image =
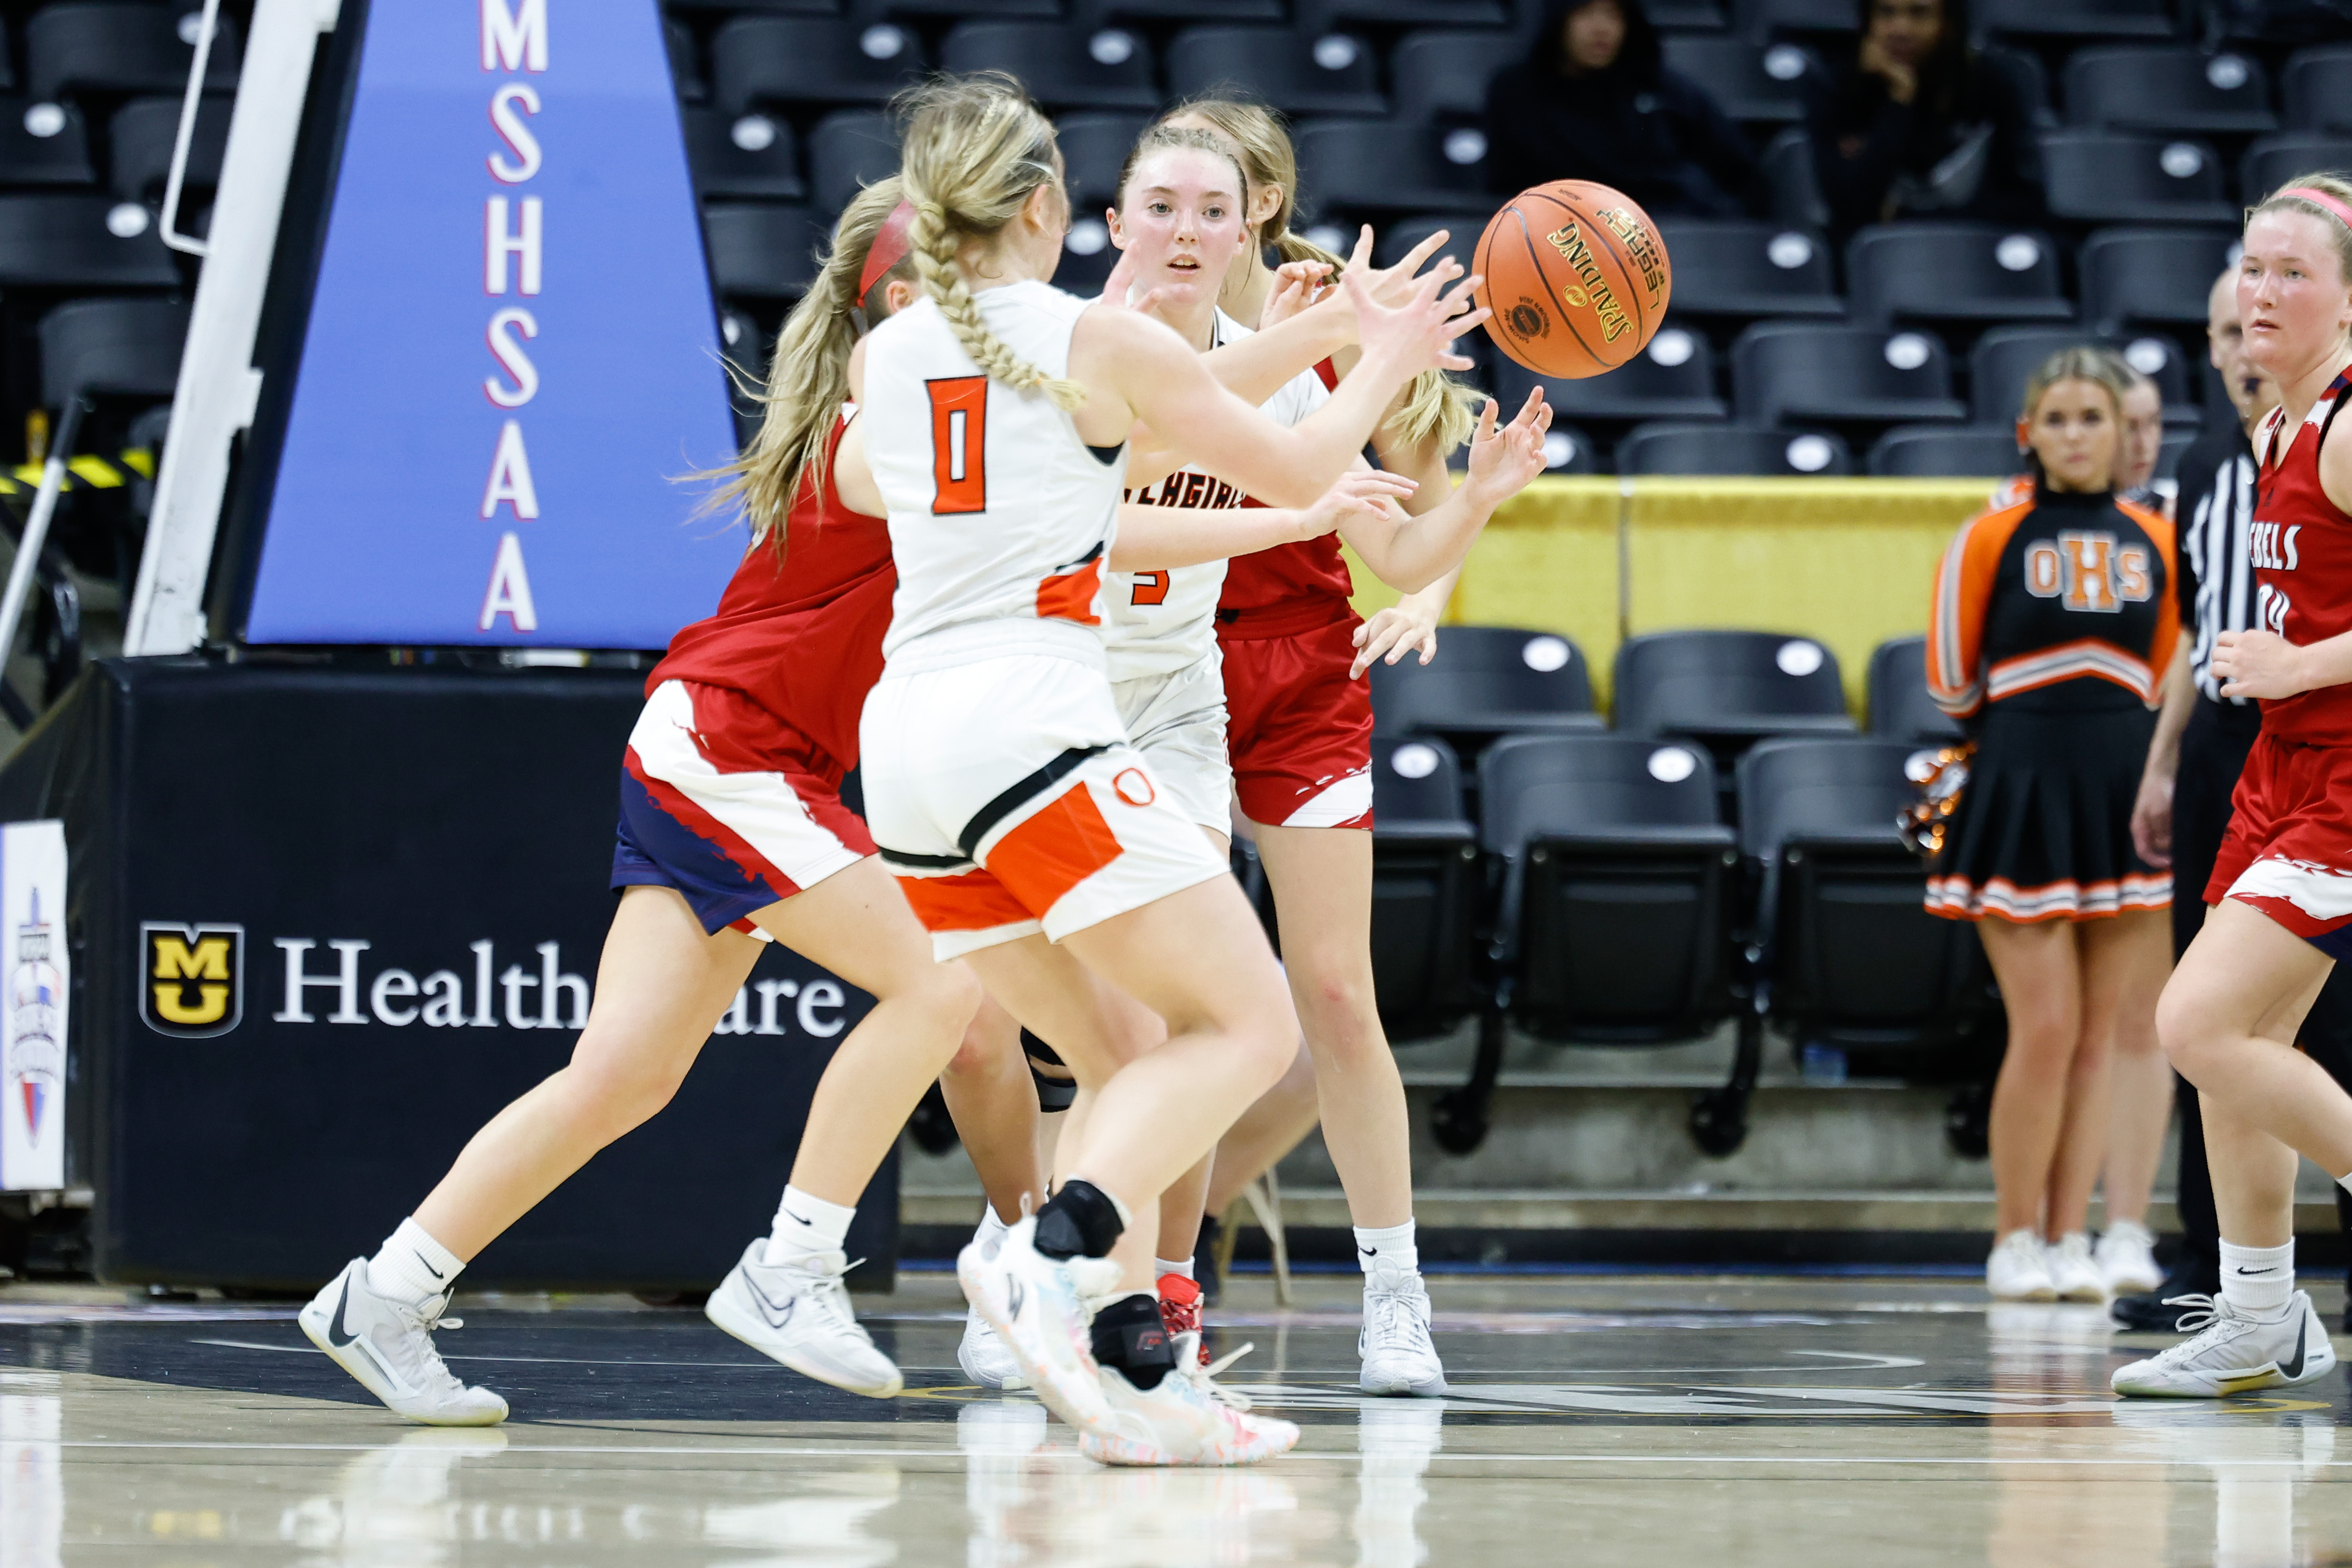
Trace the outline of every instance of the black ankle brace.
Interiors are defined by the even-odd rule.
[[[1098,1363],[1118,1368],[1138,1389],[1151,1390],[1174,1368],[1174,1353],[1164,1328],[1157,1300],[1139,1291],[1110,1302],[1096,1313],[1091,1329],[1091,1349]]]
[[[1108,1195],[1084,1180],[1066,1181],[1059,1192],[1040,1209],[1033,1246],[1048,1258],[1062,1259],[1079,1255],[1100,1258],[1108,1254],[1125,1228],[1116,1206]]]

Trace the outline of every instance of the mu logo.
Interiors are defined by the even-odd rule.
[[[2039,598],[2059,598],[2065,609],[2098,613],[2119,613],[2124,604],[2147,601],[2154,592],[2150,552],[2143,543],[2120,544],[2115,534],[2104,531],[2062,531],[2054,541],[2037,541],[2027,547],[2023,557],[2027,592]]]
[[[139,996],[142,1020],[157,1032],[176,1038],[193,1039],[216,1037],[234,1029],[242,1019],[245,930],[238,924],[177,924],[144,921],[141,928]]]

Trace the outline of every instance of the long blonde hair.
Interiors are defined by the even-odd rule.
[[[1181,101],[1163,113],[1155,124],[1193,116],[1213,126],[1231,142],[1250,185],[1278,188],[1281,203],[1256,234],[1258,248],[1271,244],[1285,261],[1315,260],[1341,269],[1344,260],[1289,230],[1296,213],[1298,177],[1296,153],[1281,117],[1269,107],[1228,94],[1214,91]],[[1478,395],[1438,369],[1423,372],[1409,384],[1403,405],[1386,426],[1397,437],[1412,446],[1434,440],[1443,455],[1450,455],[1470,438],[1476,426]]]
[[[1013,78],[1001,71],[942,77],[902,93],[893,104],[902,122],[901,178],[915,216],[910,230],[911,254],[925,292],[937,305],[966,353],[989,377],[1022,391],[1040,391],[1065,411],[1079,407],[1087,395],[1081,383],[1051,377],[1024,360],[992,333],[955,263],[961,240],[994,238],[1015,216],[1032,194],[1044,184],[1060,188],[1060,160],[1053,127]]]
[[[895,174],[862,189],[842,213],[815,280],[789,314],[780,332],[763,390],[752,391],[764,410],[757,433],[735,461],[713,471],[726,481],[705,500],[708,509],[740,500],[748,517],[754,542],[771,539],[781,555],[786,541],[785,519],[805,483],[822,487],[834,426],[849,394],[848,361],[861,327],[856,313],[864,302],[858,287],[871,247],[904,195]],[[909,279],[911,258],[903,258],[876,281],[877,289],[892,279]],[[748,380],[730,366],[740,384]]]
[[[2352,184],[2336,174],[2315,173],[2291,179],[2246,213],[2248,222],[2266,211],[2289,211],[2315,216],[2327,226],[2339,262],[2341,279],[2352,283],[2352,228],[2340,215],[2308,198],[2289,194],[2298,186],[2317,191],[2352,207]]]

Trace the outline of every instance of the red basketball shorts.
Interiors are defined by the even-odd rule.
[[[2313,746],[2275,739],[2266,731],[2256,738],[2232,798],[2232,818],[2204,896],[2210,904],[2226,896],[2245,902],[2336,958],[2352,957],[2352,747]]]
[[[1272,826],[1370,828],[1373,825],[1370,749],[1373,718],[1368,681],[1349,679],[1358,616],[1339,604],[1336,618],[1308,629],[1257,637],[1248,616],[1219,626],[1228,721],[1227,740],[1237,800],[1249,821]]]

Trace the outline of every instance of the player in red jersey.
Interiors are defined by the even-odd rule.
[[[2279,384],[2284,404],[2256,430],[2257,492],[2250,536],[2261,629],[2221,633],[2211,665],[2226,696],[2261,699],[2262,726],[2234,794],[2231,826],[2204,895],[2211,909],[2158,1002],[2158,1034],[2173,1064],[2199,1090],[2221,1231],[2221,1291],[2194,1338],[2115,1373],[2114,1388],[2126,1394],[2213,1397],[2316,1380],[2336,1364],[2325,1326],[2294,1279],[2293,1207],[2298,1152],[2352,1184],[2352,1098],[2293,1043],[2336,960],[2352,951],[2352,431],[2338,417],[2352,391],[2352,184],[2315,174],[2284,185],[2250,213],[2236,293],[2249,362]]]

